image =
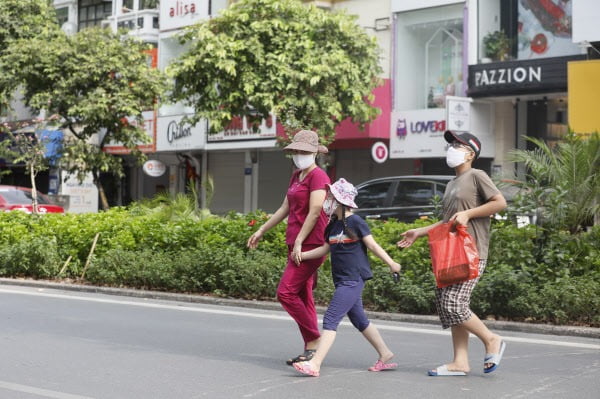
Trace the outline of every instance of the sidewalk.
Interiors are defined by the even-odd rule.
[[[271,310],[282,310],[280,303],[273,301],[243,300],[214,297],[198,294],[186,294],[108,287],[38,280],[32,280],[0,278],[0,286],[19,286],[103,294],[183,302],[219,305]],[[583,337],[600,339],[600,328],[569,326],[488,320],[483,321],[490,329],[506,331],[512,331],[541,334],[546,334]],[[376,312],[366,312],[370,318],[384,320],[403,322],[439,325],[439,320],[437,316],[418,315],[394,313]],[[324,313],[326,307],[317,307],[320,314]]]

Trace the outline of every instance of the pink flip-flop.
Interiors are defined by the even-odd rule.
[[[299,372],[306,375],[314,377],[319,377],[320,375],[319,371],[313,370],[308,362],[296,362],[298,363],[293,363],[293,367]]]
[[[380,360],[377,360],[377,361],[373,366],[368,369],[370,371],[376,372],[395,369],[398,367],[398,363],[385,363]]]

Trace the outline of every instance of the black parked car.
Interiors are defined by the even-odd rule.
[[[450,175],[416,175],[414,176],[397,176],[373,179],[357,185],[358,193],[355,200],[358,207],[355,213],[366,219],[377,219],[384,220],[392,217],[403,222],[412,222],[417,219],[425,217],[432,217],[434,207],[431,202],[432,198],[436,195],[443,196],[446,184],[456,176]]]
[[[431,201],[435,195],[442,197],[448,182],[453,179],[456,175],[416,175],[412,176],[396,176],[373,179],[357,185],[358,193],[355,200],[358,207],[354,212],[366,219],[373,219],[384,220],[390,218],[394,218],[400,221],[409,223],[421,218],[434,216],[434,206]],[[512,181],[505,180],[498,187],[509,204],[522,189],[508,183]],[[518,216],[527,220],[520,220],[521,224],[529,224],[529,216]]]

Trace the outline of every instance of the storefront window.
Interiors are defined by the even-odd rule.
[[[454,96],[459,94],[460,87],[457,86],[457,82],[462,82],[462,32],[455,28],[448,29],[444,28],[438,28],[427,42],[425,48],[425,68],[427,99],[426,108],[445,108],[445,98],[447,95]]]
[[[450,5],[452,6],[436,7],[408,12],[398,13],[396,17],[395,79],[395,92],[394,105],[395,109],[406,109],[444,108],[446,95],[461,95],[463,79],[462,73],[463,57],[462,45],[463,41],[463,4]]]

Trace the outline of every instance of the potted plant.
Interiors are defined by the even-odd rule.
[[[504,61],[507,57],[509,53],[510,49],[510,43],[509,39],[503,31],[495,31],[489,33],[483,38],[483,42],[484,52],[485,57],[495,61]]]

